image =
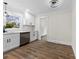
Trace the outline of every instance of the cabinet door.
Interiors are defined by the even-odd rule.
[[[10,44],[9,45],[10,49],[12,49],[18,47],[20,44],[20,34],[11,34],[9,38],[10,38]]]
[[[3,50],[4,52],[8,50],[7,42],[7,38],[3,38]]]
[[[4,35],[3,38],[3,50],[4,52],[8,51],[10,47],[9,44],[10,44],[9,41],[9,35]]]
[[[19,46],[20,44],[20,34],[6,34],[8,35],[4,35],[3,44],[3,51],[5,52],[9,50]]]
[[[35,16],[29,13],[26,13],[25,18],[23,20],[23,25],[36,25],[34,24],[35,22]]]

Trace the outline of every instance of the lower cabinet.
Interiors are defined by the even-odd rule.
[[[20,34],[18,34],[20,33],[16,34],[12,33],[14,34],[4,34],[3,37],[3,51],[5,52],[14,48],[18,47],[20,44]]]

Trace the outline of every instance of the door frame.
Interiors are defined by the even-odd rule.
[[[39,18],[39,25],[40,23],[39,28],[40,26],[39,31],[40,40],[42,40],[41,37],[42,37],[41,32],[41,18],[46,18],[47,20],[47,33],[48,33],[48,16],[43,16]],[[46,33],[47,38],[46,41],[48,38],[48,34],[47,35]]]

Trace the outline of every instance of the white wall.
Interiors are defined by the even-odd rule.
[[[48,16],[48,41],[53,42],[64,44],[69,45],[73,44],[72,43],[72,12],[70,11],[58,11],[49,13],[46,14],[42,14],[37,17],[38,19],[37,20],[38,24],[35,26],[37,26],[36,30],[37,28],[40,33],[39,28],[40,28],[39,25],[40,24],[39,21],[39,17],[44,16]],[[40,34],[38,35],[40,36]],[[41,37],[39,37],[39,38],[40,38]]]
[[[72,46],[75,56],[76,54],[76,8],[75,4],[76,6],[75,2],[77,1],[73,1],[73,5],[72,14]]]
[[[59,43],[64,44],[71,45],[72,41],[72,13],[69,11],[61,11],[57,12],[54,12],[49,15],[49,19],[48,32],[48,41]]]

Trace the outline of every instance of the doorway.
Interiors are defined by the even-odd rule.
[[[48,28],[48,17],[46,16],[42,17],[40,17],[40,36],[41,40],[47,40],[48,36],[47,34]]]

